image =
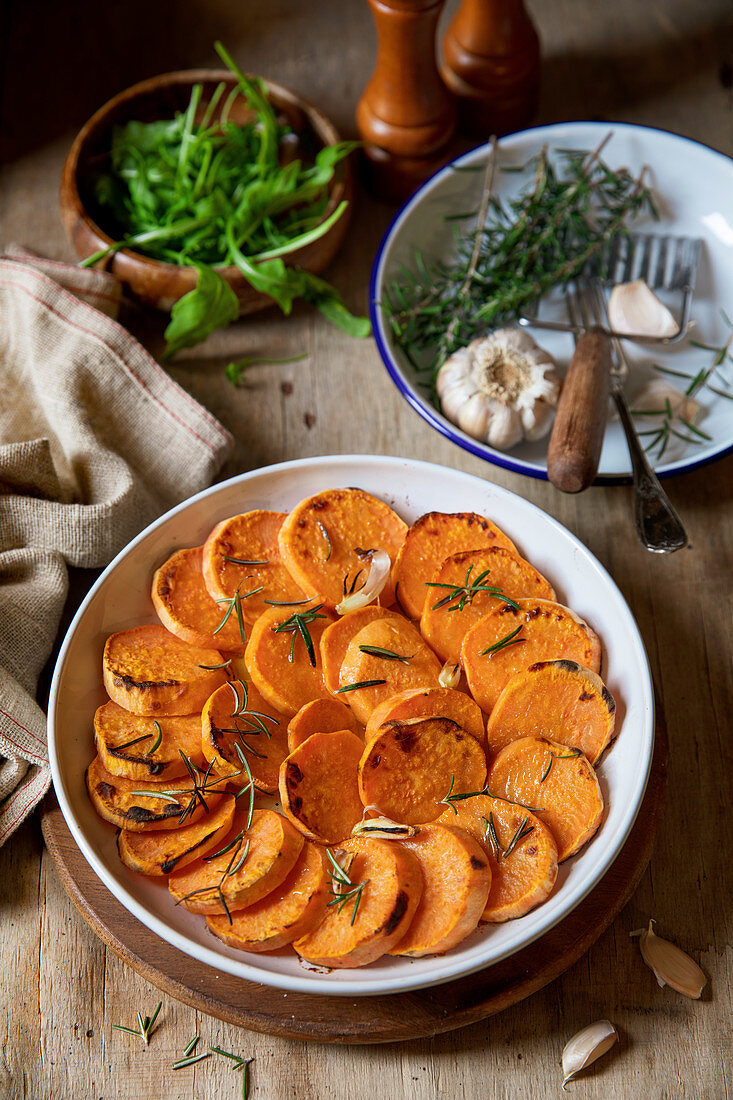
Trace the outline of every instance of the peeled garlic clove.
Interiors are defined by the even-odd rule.
[[[388,580],[391,566],[390,558],[386,551],[379,549],[372,553],[369,572],[364,586],[356,592],[344,598],[336,607],[336,612],[340,615],[363,608],[369,604],[380,595]]]
[[[588,1067],[610,1049],[618,1039],[618,1034],[614,1026],[607,1020],[599,1020],[585,1027],[569,1040],[562,1052],[562,1067],[564,1076],[562,1084],[563,1090],[568,1082],[584,1069]]]
[[[693,398],[689,397],[664,379],[656,378],[644,385],[634,399],[632,404],[634,412],[648,412],[659,411],[661,415],[667,415],[667,401],[669,404],[669,410],[671,415],[695,424],[702,410],[703,406]]]
[[[634,936],[638,935],[641,952],[645,962],[653,971],[661,988],[667,985],[686,996],[697,1000],[707,982],[707,977],[698,965],[684,952],[674,944],[656,935],[653,929],[653,923],[650,919],[648,929],[630,933]]]
[[[643,279],[638,279],[632,282],[614,286],[609,297],[608,312],[609,326],[615,333],[653,337],[667,337],[677,335],[679,327],[672,314],[649,287]]]
[[[460,665],[449,661],[444,664],[438,677],[440,685],[445,688],[453,689],[457,688],[460,681],[461,671]]]
[[[367,836],[379,839],[395,839],[399,840],[414,837],[419,831],[418,826],[403,824],[383,816],[375,818],[363,820],[355,825],[352,831],[352,836]]]

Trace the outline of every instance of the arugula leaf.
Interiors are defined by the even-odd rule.
[[[348,310],[339,294],[332,285],[310,273],[302,272],[304,279],[304,287],[302,295],[306,301],[316,306],[323,316],[343,330],[348,335],[359,338],[367,338],[371,333],[371,324],[369,318],[354,315]]]
[[[229,285],[214,268],[204,265],[196,265],[199,273],[196,287],[173,305],[171,319],[165,331],[166,345],[164,358],[169,358],[183,348],[193,346],[203,341],[215,330],[226,326],[238,318],[239,310],[237,297]]]

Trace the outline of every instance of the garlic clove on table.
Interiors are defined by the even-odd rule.
[[[469,435],[501,450],[509,449],[524,439],[534,440],[543,437],[549,430],[561,388],[553,358],[537,344],[527,332],[520,328],[502,328],[453,353],[438,371],[436,388],[444,415]]]

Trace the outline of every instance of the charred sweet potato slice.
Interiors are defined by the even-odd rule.
[[[469,695],[461,691],[441,687],[409,689],[387,699],[372,711],[366,723],[365,740],[370,743],[382,728],[392,722],[402,722],[418,719],[437,717],[449,718],[483,745],[485,741],[483,712]]]
[[[408,527],[391,508],[379,499],[357,488],[327,490],[301,501],[288,516],[280,529],[279,544],[282,559],[294,580],[307,595],[316,596],[333,609],[343,599],[346,588],[361,570],[364,579],[369,571],[369,551],[383,549],[394,562]],[[387,607],[395,601],[389,583],[382,594],[381,602]]]
[[[474,513],[449,513],[431,512],[422,516],[410,527],[393,567],[397,603],[411,619],[420,619],[426,602],[433,592],[427,586],[445,558],[461,552],[498,546],[516,554],[516,548],[506,535],[488,519]]]
[[[167,780],[187,773],[180,755],[181,751],[197,766],[203,765],[204,758],[201,748],[201,719],[199,714],[163,717],[158,720],[149,717],[134,715],[110,700],[97,710],[94,717],[95,744],[101,761],[108,773],[132,779]]]
[[[496,753],[511,741],[527,736],[543,737],[567,746],[580,748],[590,763],[594,764],[609,745],[615,733],[615,701],[597,673],[581,666],[572,660],[539,661],[524,671],[516,673],[505,686],[492,710],[487,729],[489,752]]]
[[[217,603],[210,595],[205,585],[202,570],[202,547],[178,550],[154,574],[151,593],[153,604],[163,626],[178,638],[192,645],[242,654],[246,641],[246,629],[237,612],[237,600],[233,604],[228,600]],[[243,609],[246,603],[247,589],[243,588],[238,595],[238,606]]]
[[[346,705],[334,699],[317,699],[305,704],[289,722],[287,729],[289,752],[292,752],[314,734],[348,730],[361,737],[361,729],[353,715]]]
[[[112,775],[105,770],[99,758],[95,757],[86,772],[86,783],[90,798],[99,816],[110,823],[135,832],[145,832],[153,830],[169,830],[174,828],[191,801],[194,785],[188,776],[161,782],[134,780]],[[218,787],[207,790],[205,800],[210,809],[218,804],[225,788],[223,783]],[[204,815],[205,809],[197,798],[195,810],[185,818],[185,824],[197,823]]]
[[[358,720],[365,724],[374,708],[388,698],[410,688],[438,688],[441,664],[413,625],[403,618],[377,619],[361,629],[349,642],[339,675],[339,698],[348,703]],[[354,688],[359,683],[369,685],[362,688]]]
[[[493,795],[533,807],[533,812],[550,828],[556,841],[559,863],[575,854],[594,834],[601,822],[604,808],[603,796],[594,770],[580,751],[541,738],[523,738],[507,744],[493,760],[488,777],[488,786]]]
[[[161,625],[144,625],[110,635],[105,644],[103,662],[104,688],[115,703],[134,714],[156,717],[160,715],[183,715],[200,713],[207,698],[226,678],[223,670],[210,667],[222,664],[222,654],[217,650],[192,646],[175,637]]]
[[[291,753],[281,765],[279,787],[283,811],[296,827],[308,838],[324,844],[334,844],[350,836],[353,827],[362,817],[363,807],[360,799],[357,772],[364,746],[361,739],[348,730],[327,733],[315,733]]]
[[[325,850],[306,840],[297,861],[282,884],[261,900],[232,914],[231,924],[225,913],[206,917],[208,929],[230,947],[253,952],[268,952],[280,949],[312,931],[324,917],[329,896],[327,888],[329,879]]]
[[[448,557],[431,578],[427,590],[428,594],[421,617],[420,629],[426,640],[443,661],[459,662],[462,642],[468,630],[494,608],[501,606],[503,601],[493,590],[497,590],[510,599],[535,597],[554,601],[555,593],[552,587],[528,562],[500,546],[493,546],[485,549],[465,552]]]
[[[414,837],[400,842],[402,846],[412,852],[419,861],[423,877],[423,892],[413,919],[403,938],[390,950],[390,954],[416,957],[445,952],[453,948],[475,930],[486,905],[492,878],[488,857],[478,842],[461,828],[439,824],[422,825]]]
[[[601,654],[600,642],[595,632],[573,612],[560,604],[538,599],[518,599],[518,610],[506,604],[496,607],[470,629],[463,640],[461,658],[472,696],[486,713],[491,713],[501,692],[513,675],[542,660],[565,659],[574,661],[596,672],[600,670]]]
[[[260,616],[252,629],[245,653],[245,659],[247,670],[260,694],[275,709],[288,716],[293,716],[306,703],[317,698],[327,699],[329,695],[324,685],[319,646],[322,633],[334,619],[333,613],[319,603],[313,603],[295,608],[272,607]]]
[[[244,760],[249,768],[256,788],[266,793],[273,793],[277,790],[280,765],[288,754],[286,716],[272,708],[251,683],[238,681],[221,686],[207,701],[201,716],[200,743],[207,761],[213,761],[214,769],[221,776],[233,776],[235,785],[246,786],[248,782]]]
[[[420,865],[415,856],[399,843],[376,839],[354,838],[347,841],[333,855],[342,867],[348,866],[347,877],[352,885],[341,884],[335,873],[330,881],[331,898],[325,917],[312,933],[295,941],[294,948],[300,956],[313,963],[331,968],[354,968],[372,963],[387,952],[403,937],[413,918],[423,889]]]
[[[472,798],[451,803],[438,820],[441,824],[458,826],[470,834],[487,853],[492,871],[491,889],[481,918],[483,922],[499,923],[522,916],[544,901],[552,892],[557,876],[557,847],[550,829],[531,811],[500,798],[479,794]]]
[[[212,599],[232,599],[239,591],[243,618],[247,629],[251,627],[258,616],[270,606],[266,600],[298,601],[304,598],[304,594],[292,578],[282,562],[278,544],[278,534],[287,514],[273,511],[254,510],[225,519],[213,528],[203,547],[202,568],[205,585]],[[217,605],[226,608],[226,604]]]
[[[294,867],[303,846],[303,837],[281,814],[265,809],[254,810],[250,829],[244,830],[244,813],[236,813],[230,834],[224,838],[222,854],[198,860],[182,870],[173,873],[168,880],[168,888],[176,902],[192,912],[210,915],[230,913],[256,903],[282,884]]]
[[[381,727],[380,731],[364,750],[359,766],[359,787],[363,805],[377,807],[382,814],[396,821],[409,824],[418,824],[434,821],[443,810],[442,801],[449,793],[456,794],[482,790],[486,779],[486,762],[484,752],[477,740],[448,718],[428,718],[393,723]]]
[[[163,876],[183,867],[214,850],[221,839],[231,828],[235,810],[235,798],[225,793],[217,806],[195,823],[177,829],[142,833],[121,829],[117,839],[118,852],[122,862],[134,872],[151,876]]]
[[[353,611],[340,617],[325,629],[321,637],[320,645],[324,680],[328,691],[335,693],[339,687],[339,674],[350,642],[364,627],[380,619],[395,619],[402,622],[406,622],[403,615],[373,603],[359,610]]]

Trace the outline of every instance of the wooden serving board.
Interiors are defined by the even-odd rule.
[[[668,744],[663,724],[658,719],[652,768],[642,807],[625,846],[601,882],[561,923],[528,947],[483,971],[434,987],[402,994],[356,998],[319,996],[282,991],[234,977],[187,956],[149,931],[114,898],[85,860],[70,833],[53,794],[46,801],[42,818],[43,835],[50,855],[66,891],[86,922],[118,956],[165,993],[207,1014],[251,1030],[287,1038],[351,1044],[371,1044],[427,1037],[472,1024],[511,1006],[557,978],[589,949],[631,898],[648,863],[661,820],[668,764]]]

